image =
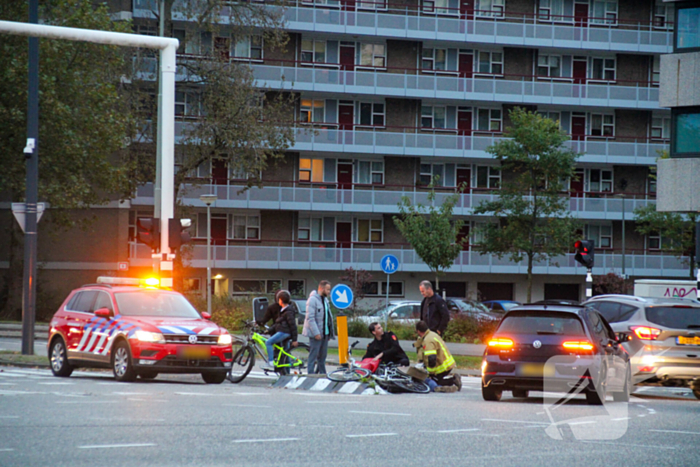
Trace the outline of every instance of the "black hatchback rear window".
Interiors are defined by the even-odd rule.
[[[655,324],[669,328],[680,329],[700,329],[700,307],[661,307],[650,307],[646,308],[645,312],[647,320]]]
[[[585,336],[583,325],[578,317],[569,313],[562,313],[547,311],[516,311],[505,317],[498,329],[498,333],[519,334],[539,334],[544,335],[548,334],[559,335]]]

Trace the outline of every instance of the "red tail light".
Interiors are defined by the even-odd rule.
[[[644,326],[635,326],[631,328],[631,329],[639,339],[644,340],[656,340],[660,334],[661,330],[655,328]]]
[[[512,348],[514,344],[513,340],[506,338],[496,338],[492,339],[488,342],[488,346],[491,348],[503,349],[504,350],[508,349],[508,350]]]
[[[565,341],[562,345],[565,349],[570,351],[585,352],[589,352],[593,350],[593,346],[590,342],[586,341]]]

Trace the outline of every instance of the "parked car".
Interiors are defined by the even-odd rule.
[[[507,300],[488,300],[481,303],[493,312],[502,314],[511,309],[517,306],[519,306],[523,304],[517,301]]]
[[[621,338],[623,346],[632,357],[633,382],[637,384],[643,382],[657,382],[671,386],[682,385],[689,386],[693,380],[700,377],[700,304],[690,300],[671,298],[648,298],[625,295],[600,295],[588,300],[584,304],[595,309],[609,321],[612,328]],[[695,396],[700,400],[700,388],[692,387]]]
[[[573,300],[557,299],[548,299],[546,300],[541,300],[533,303],[533,304],[550,305],[576,306],[580,304],[580,302],[578,301]]]
[[[617,339],[611,327],[595,309],[582,306],[533,305],[519,307],[507,312],[493,336],[489,341],[482,362],[482,395],[485,400],[496,401],[501,399],[503,391],[512,391],[513,397],[528,397],[530,390],[585,394],[588,403],[595,405],[603,404],[608,393],[612,393],[614,401],[628,401],[632,385],[629,355]]]
[[[356,317],[367,324],[374,322],[382,322],[389,320],[397,321],[408,324],[415,324],[420,318],[420,306],[421,302],[413,301],[398,301],[394,302],[390,302],[388,306],[383,306],[365,315]]]
[[[292,302],[297,309],[297,322],[299,325],[303,325],[305,319],[306,311],[306,307],[307,299],[292,299]]]
[[[451,315],[457,315],[457,314],[470,316],[479,319],[492,321],[501,319],[501,316],[490,311],[486,306],[481,303],[474,301],[459,298],[447,297],[446,302],[447,307]]]

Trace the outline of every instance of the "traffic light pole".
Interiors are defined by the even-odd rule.
[[[588,268],[587,270],[586,281],[586,299],[588,299],[592,298],[592,286],[593,282],[592,273],[592,268]]]

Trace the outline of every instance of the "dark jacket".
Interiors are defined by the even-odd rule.
[[[273,321],[273,325],[279,316],[281,309],[280,305],[278,303],[274,303],[269,305],[262,320],[256,322],[261,326],[266,324],[270,321]]]
[[[398,340],[394,333],[387,331],[382,336],[380,340],[375,339],[367,346],[367,350],[363,358],[373,358],[382,353],[381,363],[391,363],[408,365],[409,360],[406,354],[399,344]]]
[[[445,302],[436,292],[432,297],[423,299],[421,306],[420,319],[426,323],[431,331],[435,332],[439,332],[440,335],[444,335],[446,329],[450,319],[450,315]],[[426,302],[428,303],[428,313],[426,315],[424,310]]]
[[[273,326],[273,332],[283,332],[291,335],[292,342],[296,342],[298,332],[296,322],[295,309],[292,305],[288,306],[280,313]]]

